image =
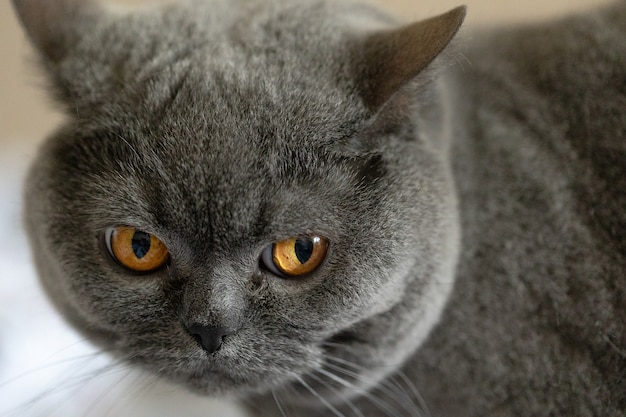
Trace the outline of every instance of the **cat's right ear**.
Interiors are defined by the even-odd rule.
[[[13,4],[22,23],[35,47],[48,62],[55,63],[63,59],[72,45],[78,42],[80,32],[79,27],[86,27],[98,14],[101,7],[93,0],[13,0]]]

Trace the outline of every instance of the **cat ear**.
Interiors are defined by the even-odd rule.
[[[31,40],[44,57],[53,62],[61,60],[67,52],[68,48],[78,40],[78,26],[87,24],[98,8],[98,4],[93,0],[13,0],[14,6]]]
[[[461,6],[441,15],[396,29],[378,32],[368,36],[360,53],[359,66],[361,95],[366,105],[371,111],[376,112],[396,94],[401,88],[414,79],[442,52],[452,39],[460,27],[466,15],[466,6]]]

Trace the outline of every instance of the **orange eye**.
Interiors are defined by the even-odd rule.
[[[151,272],[156,270],[163,266],[168,259],[168,251],[164,243],[153,235],[141,231],[131,227],[120,226],[107,229],[106,239],[106,243],[110,253],[120,264],[129,269],[138,272]]]
[[[319,267],[326,257],[328,249],[328,241],[321,237],[313,236],[311,237],[296,237],[284,240],[274,244],[265,250],[262,256],[263,263],[273,272],[279,276],[284,275],[291,277],[296,277],[303,276],[312,272]]]

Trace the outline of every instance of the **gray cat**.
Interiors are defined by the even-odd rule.
[[[464,7],[405,27],[372,7],[349,1],[313,0],[200,0],[130,13],[79,0],[13,0],[60,101],[67,107],[68,123],[46,141],[29,175],[25,200],[27,229],[43,285],[56,306],[72,324],[109,353],[201,394],[235,397],[249,404],[253,416],[625,416],[626,408],[626,5],[623,1],[592,14],[541,26],[476,33],[463,57],[450,43],[464,19]]]

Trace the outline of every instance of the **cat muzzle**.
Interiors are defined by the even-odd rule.
[[[219,327],[194,323],[186,330],[195,338],[196,338],[204,350],[211,354],[216,353],[221,347],[225,336],[235,333],[234,330],[224,327]]]

